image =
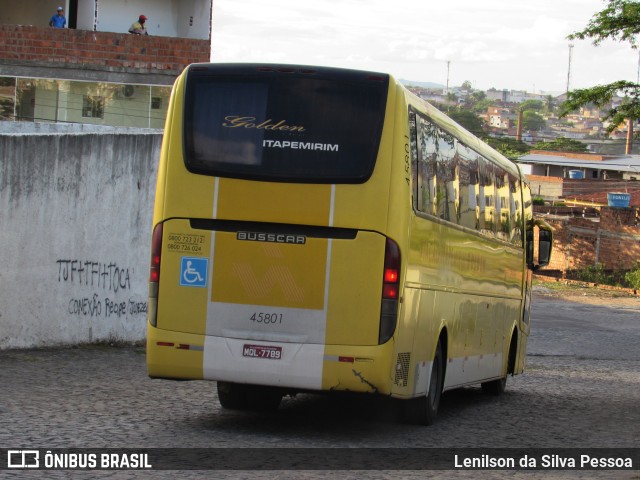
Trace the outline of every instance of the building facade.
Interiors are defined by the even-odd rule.
[[[69,28],[53,28],[48,26],[49,18],[56,12],[50,1],[25,0],[19,4],[8,5],[0,15],[0,100],[0,120],[14,121],[84,123],[101,125],[155,128],[163,128],[172,84],[178,74],[189,64],[210,61],[212,0],[179,1],[175,0],[143,0],[135,3],[122,0],[66,0],[62,3]],[[142,14],[146,14],[149,36],[128,34],[129,25]]]

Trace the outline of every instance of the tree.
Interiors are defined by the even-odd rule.
[[[478,90],[473,90],[475,91],[471,92],[470,96],[475,103],[477,103],[486,99],[487,97],[486,93],[484,91]]]
[[[530,99],[525,101],[520,104],[519,109],[524,112],[529,111],[534,111],[538,112],[543,110],[544,108],[544,103],[540,100],[534,100]]]
[[[482,120],[474,113],[469,110],[461,110],[452,111],[448,113],[451,118],[458,123],[468,130],[476,135],[482,134],[483,130],[482,131],[483,124]]]
[[[591,88],[574,90],[567,93],[567,100],[561,105],[560,116],[565,116],[588,104],[594,104],[600,108],[607,107],[615,94],[621,94],[625,97],[625,101],[617,107],[609,106],[603,121],[609,121],[608,132],[612,131],[627,119],[640,119],[640,84],[621,80],[607,85],[599,85]],[[629,0],[609,0],[606,8],[595,14],[583,30],[570,34],[567,38],[571,40],[578,39],[592,39],[595,46],[607,39],[623,42],[629,42],[633,49],[638,49],[637,36],[640,32],[640,2]]]
[[[593,39],[593,44],[597,46],[606,39],[611,39],[617,41],[628,41],[634,49],[638,47],[637,43],[636,36],[640,31],[640,2],[628,0],[609,0],[609,5],[603,10],[594,15],[587,26],[584,30],[572,33],[568,37],[570,40],[579,39],[583,40],[588,38]]]
[[[461,89],[470,92],[474,89],[473,88],[472,84],[470,81],[466,80],[462,83]]]
[[[521,156],[529,152],[531,148],[526,144],[524,142],[507,137],[482,137],[483,141],[485,142],[508,158],[515,160]]]
[[[536,143],[533,148],[537,150],[542,150],[566,152],[571,152],[584,153],[588,152],[586,145],[576,140],[571,139],[564,137],[560,137],[552,141]]]
[[[545,98],[545,107],[544,109],[546,114],[552,114],[554,109],[555,104],[555,100],[553,96],[548,94]]]
[[[496,102],[491,99],[485,98],[481,100],[480,100],[474,104],[471,108],[471,110],[478,114],[482,113],[486,113],[488,108],[495,105]]]
[[[545,128],[546,124],[545,120],[540,114],[536,112],[531,110],[523,111],[523,125],[526,130],[533,131],[539,131]]]
[[[574,90],[568,93],[568,99],[561,106],[560,116],[565,116],[572,112],[586,105],[592,104],[602,109],[607,107],[615,95],[621,95],[625,98],[622,103],[615,107],[611,106],[603,118],[603,122],[610,122],[606,130],[610,132],[614,130],[627,119],[636,119],[640,118],[640,85],[627,81],[621,80],[607,85],[599,85],[591,88]]]

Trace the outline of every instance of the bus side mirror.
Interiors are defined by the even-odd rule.
[[[536,220],[535,222],[531,222],[526,233],[526,257],[527,267],[534,271],[549,264],[551,255],[553,238],[552,227],[542,220]],[[538,254],[537,263],[534,257],[534,226],[537,226],[539,230],[538,239],[538,245],[537,252]]]
[[[552,245],[552,232],[549,230],[543,230],[541,229],[539,233],[539,239],[538,262],[538,268],[548,265],[550,261]]]

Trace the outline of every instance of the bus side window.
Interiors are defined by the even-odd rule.
[[[416,121],[418,152],[418,177],[419,187],[418,210],[422,212],[455,222],[457,216],[456,209],[459,194],[458,179],[459,174],[457,166],[458,158],[456,151],[456,138],[441,129],[434,123],[418,115]]]
[[[411,174],[412,186],[411,184],[412,204],[415,210],[419,210],[419,202],[418,200],[419,196],[418,173],[418,154],[417,139],[416,116],[415,112],[409,112],[409,138],[411,161]]]

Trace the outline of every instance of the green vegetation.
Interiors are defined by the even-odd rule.
[[[616,285],[616,282],[613,276],[606,273],[602,264],[599,263],[594,266],[589,266],[582,269],[574,272],[575,279],[587,282],[601,284]]]
[[[531,147],[525,143],[509,137],[494,137],[482,136],[482,140],[496,150],[508,158],[515,159],[527,153],[531,150]]]
[[[544,199],[541,197],[533,197],[532,200],[532,204],[540,206],[540,205],[544,205],[545,203]]]
[[[625,280],[628,285],[632,288],[636,289],[640,289],[640,264],[636,264],[632,270],[628,271],[625,275]]]
[[[586,145],[579,141],[563,137],[560,137],[552,141],[536,143],[533,148],[537,150],[542,150],[566,152],[571,152],[584,153],[588,152]]]
[[[468,130],[477,136],[482,135],[483,131],[483,121],[476,114],[471,111],[458,108],[449,111],[448,115],[455,121]]]
[[[561,116],[565,116],[570,113],[590,104],[609,108],[606,115],[602,120],[610,123],[606,130],[610,132],[628,119],[640,119],[640,85],[624,80],[620,80],[612,83],[568,92],[567,100],[561,105]],[[640,2],[628,0],[609,0],[606,8],[595,14],[584,29],[569,35],[568,39],[591,39],[596,46],[608,39],[623,42],[629,42],[632,48],[638,49],[637,36],[640,32]],[[613,107],[610,103],[614,95],[621,95],[626,98],[620,105]]]
[[[530,100],[532,99],[524,101],[520,105],[520,110],[525,111],[542,111],[544,108],[544,104],[542,101],[538,100]]]
[[[535,111],[529,110],[523,112],[523,126],[525,130],[534,131],[539,131],[544,129],[546,125],[546,121],[540,114]]]
[[[582,298],[587,297],[591,297],[610,298],[610,299],[634,297],[634,295],[621,290],[600,288],[600,286],[595,286],[589,283],[573,281],[567,281],[560,279],[551,279],[547,277],[539,276],[535,276],[533,282],[534,285],[544,287],[545,293],[554,296],[565,296],[569,297],[578,296]]]
[[[636,289],[640,289],[640,263],[636,264],[631,270],[606,270],[602,264],[599,263],[593,266],[589,266],[572,272],[567,273],[568,278],[581,281],[597,284]]]

